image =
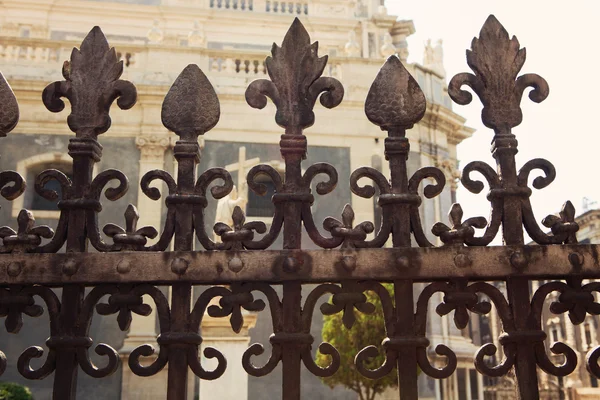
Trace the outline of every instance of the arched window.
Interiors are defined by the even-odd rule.
[[[35,191],[35,180],[38,175],[45,170],[50,169],[56,169],[62,172],[70,178],[72,174],[72,160],[66,153],[47,153],[39,155],[32,156],[17,163],[17,172],[26,179],[27,187],[25,193],[13,202],[12,214],[15,218],[21,209],[25,208],[34,212],[35,218],[48,218],[55,219],[59,218],[60,214],[56,201],[49,201],[38,195]],[[59,195],[59,201],[62,197],[62,189],[56,181],[52,180],[45,185],[45,188],[56,191]]]

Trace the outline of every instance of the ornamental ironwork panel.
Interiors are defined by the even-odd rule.
[[[153,300],[159,320],[158,350],[144,344],[131,352],[127,367],[136,375],[149,377],[168,367],[168,400],[185,400],[189,370],[203,380],[219,379],[230,362],[241,362],[246,373],[260,378],[282,364],[282,399],[301,399],[301,368],[321,378],[335,374],[342,359],[333,345],[322,342],[317,349],[332,360],[325,368],[316,364],[311,351],[315,339],[310,332],[312,316],[321,297],[332,297],[320,310],[324,315],[343,313],[344,330],[353,327],[356,313],[374,312],[364,293],[371,290],[379,296],[383,308],[386,336],[381,338],[386,361],[373,369],[372,359],[380,354],[375,346],[356,350],[355,370],[373,380],[397,370],[400,399],[418,399],[418,371],[437,379],[451,377],[458,365],[454,351],[442,343],[432,350],[447,361],[441,366],[429,360],[430,342],[426,336],[429,306],[434,294],[443,293],[443,301],[435,310],[440,315],[451,315],[458,329],[466,328],[472,313],[487,314],[495,306],[503,332],[499,338],[503,357],[498,361],[499,348],[488,342],[474,354],[475,369],[481,374],[500,378],[514,369],[517,396],[523,399],[539,399],[537,369],[562,378],[575,370],[578,361],[575,351],[562,341],[549,346],[553,354],[565,356],[558,366],[547,354],[541,313],[546,297],[558,293],[550,310],[557,314],[567,313],[572,324],[582,324],[587,314],[599,315],[600,307],[594,296],[600,289],[600,269],[597,245],[577,245],[574,207],[568,201],[558,216],[547,216],[539,227],[531,208],[529,178],[534,170],[542,171],[531,185],[540,190],[555,180],[555,167],[545,159],[534,159],[516,168],[517,139],[511,130],[522,121],[521,101],[526,88],[532,101],[541,103],[549,94],[547,81],[535,74],[518,75],[525,61],[525,51],[491,15],[467,52],[467,62],[473,73],[460,73],[450,81],[448,93],[457,104],[470,104],[473,95],[462,88],[468,85],[483,103],[482,122],[493,131],[492,152],[497,168],[476,160],[463,167],[461,182],[472,193],[482,193],[485,184],[472,176],[479,173],[487,183],[492,216],[464,219],[460,204],[452,205],[449,225],[439,222],[431,227],[423,227],[419,205],[441,193],[446,179],[440,168],[423,167],[410,176],[406,167],[411,143],[405,134],[425,115],[427,105],[423,92],[397,56],[391,56],[382,67],[366,97],[365,110],[368,119],[387,133],[384,146],[390,177],[371,167],[360,167],[348,176],[352,193],[366,199],[376,197],[383,221],[377,230],[371,221],[357,221],[350,204],[338,216],[315,222],[311,209],[314,199],[313,180],[319,197],[333,193],[339,178],[334,166],[326,163],[302,165],[308,149],[304,130],[315,123],[315,102],[332,109],[341,103],[345,90],[337,79],[321,76],[328,62],[297,18],[280,45],[274,44],[266,63],[268,78],[251,82],[245,94],[248,105],[261,110],[271,100],[276,107],[275,122],[284,130],[279,145],[285,165],[284,177],[270,165],[255,165],[246,176],[249,189],[259,196],[266,193],[265,179],[272,181],[274,214],[269,227],[262,221],[247,221],[241,207],[234,208],[231,225],[218,222],[211,233],[204,228],[208,197],[223,198],[234,188],[229,171],[218,167],[195,173],[201,156],[198,138],[213,128],[221,118],[219,100],[211,83],[197,65],[188,65],[172,85],[162,104],[162,124],[180,138],[173,148],[177,166],[176,178],[164,170],[149,171],[139,182],[145,196],[165,203],[167,211],[164,227],[137,226],[138,210],[130,204],[124,212],[125,227],[110,223],[101,228],[109,239],[104,241],[98,219],[102,194],[111,202],[128,192],[128,177],[112,168],[93,175],[94,165],[103,157],[99,136],[111,127],[110,108],[114,101],[124,111],[136,103],[136,87],[120,78],[124,66],[96,26],[63,65],[64,80],[52,83],[42,92],[43,104],[52,112],[61,112],[69,99],[68,127],[75,133],[68,144],[73,163],[72,178],[57,170],[42,171],[32,183],[38,196],[56,203],[61,215],[55,228],[36,225],[32,211],[22,210],[13,226],[0,227],[0,312],[10,333],[18,333],[24,318],[48,314],[50,326],[47,355],[37,345],[24,350],[17,362],[19,372],[27,379],[43,379],[54,373],[53,400],[74,399],[79,370],[95,378],[107,377],[119,368],[119,354],[108,344],[98,344],[93,350],[106,359],[102,366],[95,365],[88,354],[94,343],[89,331],[93,314],[115,315],[121,330],[129,329],[133,313],[146,316],[152,311],[144,298]],[[268,361],[259,366],[252,359],[265,351],[262,344],[251,344],[241,360],[227,360],[218,349],[207,347],[203,356],[217,360],[217,368],[207,371],[199,358],[200,325],[204,316],[229,318],[233,332],[242,330],[244,310],[259,312],[269,307],[273,327]],[[0,136],[6,136],[19,121],[19,109],[11,88],[0,74]],[[26,181],[14,171],[0,172],[1,196],[12,201],[23,193]],[[584,360],[590,373],[600,379],[600,348],[594,348]],[[209,286],[192,305],[192,285]],[[303,232],[321,250],[302,249]],[[436,248],[424,232],[429,228],[443,245]],[[301,288],[308,284],[318,284],[302,302]],[[62,189],[62,198],[44,185],[52,181]],[[530,294],[530,282],[542,279],[548,281]],[[524,245],[524,230],[541,247]],[[163,181],[167,194],[150,185],[153,181]],[[170,302],[157,285],[171,286]],[[282,235],[283,250],[268,249]],[[504,246],[487,246],[501,233]],[[32,359],[46,357],[40,367],[31,367]],[[506,293],[488,281],[505,282]],[[414,283],[425,283],[423,290],[414,294]],[[0,357],[0,373],[6,369],[6,357]],[[393,296],[382,283],[393,283]],[[372,181],[371,185],[360,184],[363,177]],[[155,354],[149,365],[141,360]],[[260,291],[267,301],[254,298]],[[60,297],[52,288],[63,288]],[[326,236],[316,226],[322,224]]]

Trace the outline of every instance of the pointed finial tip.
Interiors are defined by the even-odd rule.
[[[393,64],[398,64],[402,65],[402,63],[398,56],[396,54],[392,54],[394,55],[390,55],[386,60],[386,63]]]
[[[483,31],[487,29],[495,31],[496,30],[503,31],[507,31],[504,27],[496,17],[492,14],[490,14],[486,20],[483,25],[482,30]]]
[[[184,69],[182,72],[191,73],[200,73],[202,72],[200,68],[197,64],[188,64]]]
[[[298,17],[295,17],[288,31],[288,35],[292,33],[295,35],[300,34],[309,36],[308,35],[308,33],[305,27],[302,23]]]
[[[83,41],[81,45],[81,49],[88,48],[91,50],[95,47],[99,47],[99,48],[104,50],[109,48],[108,40],[102,30],[99,26],[94,26],[86,36]]]
[[[499,23],[498,19],[496,18],[494,14],[490,14],[487,18],[486,20],[486,24],[488,22],[497,22]]]
[[[94,37],[96,36],[105,37],[105,36],[100,26],[94,26],[90,31],[87,36],[88,37]]]

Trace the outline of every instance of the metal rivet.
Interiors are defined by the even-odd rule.
[[[130,262],[127,260],[124,259],[120,261],[117,266],[117,272],[121,274],[126,274],[130,272],[131,268]]]
[[[345,270],[350,271],[350,272],[355,270],[356,268],[356,257],[354,256],[343,256],[342,259],[342,264]]]
[[[569,254],[568,258],[572,266],[576,268],[581,267],[584,263],[584,256],[578,252],[574,252]]]
[[[291,256],[285,258],[283,263],[283,267],[286,272],[296,272],[299,268],[300,264],[296,258]]]
[[[515,252],[511,255],[510,259],[511,265],[515,268],[521,270],[525,268],[527,266],[528,262],[526,258],[522,253],[518,252]]]
[[[472,263],[471,259],[465,254],[457,254],[454,258],[454,263],[457,267],[461,268],[465,268],[470,266]]]
[[[409,261],[408,257],[404,256],[398,256],[396,260],[396,266],[401,269],[405,269],[409,267]]]
[[[74,260],[68,260],[63,264],[62,269],[63,273],[70,276],[75,274],[76,273],[78,269],[78,265],[76,261]]]
[[[21,273],[22,269],[22,264],[18,262],[11,262],[7,267],[7,274],[12,277],[16,277],[17,276]]]
[[[182,258],[178,257],[173,260],[171,264],[171,268],[172,272],[177,273],[175,274],[181,275],[185,273],[189,265],[188,261]]]
[[[236,256],[229,261],[228,266],[230,270],[236,273],[240,272],[243,269],[244,265],[243,261],[238,257]]]

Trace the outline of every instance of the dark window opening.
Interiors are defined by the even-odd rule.
[[[43,188],[57,192],[58,196],[57,200],[50,201],[42,197],[36,192],[33,184],[29,186],[29,192],[26,201],[25,208],[30,210],[51,211],[59,211],[57,204],[63,198],[62,188],[58,181],[54,180],[49,180]],[[27,178],[29,182],[35,182],[36,177],[43,171],[50,169],[56,169],[62,172],[71,180],[72,176],[71,172],[66,172],[71,170],[71,166],[64,163],[49,163],[33,167],[28,170]]]
[[[559,336],[557,327],[554,326],[551,330],[552,341],[555,342],[559,340]]]
[[[469,372],[470,386],[471,396],[471,400],[484,400],[479,398],[479,387],[478,382],[477,371],[470,368]]]
[[[466,370],[464,369],[458,369],[457,372],[458,397],[458,400],[467,400],[467,396],[466,375]]]
[[[592,339],[591,328],[589,323],[586,323],[585,326],[585,337],[587,346],[590,347],[592,344]]]
[[[273,217],[275,209],[271,199],[275,192],[275,187],[271,179],[265,178],[265,180],[259,180],[259,182],[267,187],[267,190],[264,196],[260,196],[249,189],[247,208],[246,212],[247,216],[260,217]]]

